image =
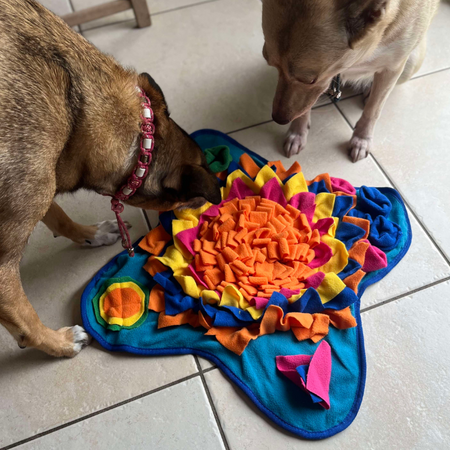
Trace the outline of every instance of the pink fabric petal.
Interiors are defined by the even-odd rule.
[[[249,303],[251,306],[255,306],[257,310],[258,309],[265,308],[270,299],[267,298],[255,297],[251,299]]]
[[[201,284],[202,285],[206,288],[209,289],[208,287],[202,280],[195,269],[192,265],[190,265],[188,266],[191,272],[194,279],[196,280],[197,284]],[[219,296],[220,298],[220,295]]]
[[[239,199],[243,199],[248,196],[254,196],[255,194],[245,183],[241,178],[236,178],[233,182],[228,196],[226,200],[227,201],[237,198]]]
[[[331,177],[330,177],[332,189],[333,189],[333,192],[343,192],[352,195],[356,195],[356,191],[354,187],[347,181],[339,178]]]
[[[280,290],[280,294],[285,296],[288,299],[294,295],[298,295],[300,293],[300,289],[293,290],[285,288],[283,288]]]
[[[288,356],[276,356],[276,363],[277,369],[281,372],[294,383],[302,388],[306,387],[302,379],[296,370],[297,367],[302,365],[309,364],[312,358],[310,355],[290,355]]]
[[[308,355],[300,355],[276,356],[276,365],[278,370],[290,380],[307,392],[323,399],[319,404],[326,409],[330,409],[329,388],[331,377],[332,364],[331,353],[331,349],[329,345],[326,341],[322,341],[312,356]],[[306,385],[296,370],[298,366],[309,365],[307,372]]]
[[[321,236],[327,233],[330,228],[334,223],[334,222],[333,218],[322,218],[324,219],[320,219],[315,223],[313,223],[312,230],[317,229],[319,232]]]
[[[321,241],[317,246],[315,246],[313,250],[315,253],[315,258],[307,266],[313,269],[320,267],[325,264],[330,260],[333,255],[332,250],[328,245]]]
[[[287,205],[287,201],[284,195],[283,191],[278,182],[277,178],[273,178],[267,182],[261,189],[259,195],[264,198],[274,201],[278,203],[284,207]]]
[[[308,192],[303,192],[297,194],[293,196],[289,202],[290,205],[297,209],[306,216],[308,221],[311,226],[312,223],[316,205],[315,204],[315,194]]]
[[[382,250],[372,245],[366,251],[364,264],[362,269],[365,273],[376,271],[388,266],[386,254]]]
[[[195,255],[195,252],[193,248],[193,243],[196,238],[197,238],[200,228],[199,226],[193,228],[181,231],[176,236],[184,245],[189,252],[193,255]]]
[[[325,274],[322,272],[318,272],[308,278],[304,281],[305,285],[306,290],[310,287],[317,289],[325,278]]]
[[[331,353],[331,349],[328,343],[323,340],[312,357],[308,371],[307,376],[306,389],[313,394],[321,398],[324,401],[319,403],[326,409],[330,409],[329,390],[332,366]]]
[[[204,223],[206,219],[204,218],[209,217],[215,217],[220,214],[219,208],[223,203],[222,201],[220,205],[213,205],[206,211],[200,216],[198,227],[200,228],[203,223]]]

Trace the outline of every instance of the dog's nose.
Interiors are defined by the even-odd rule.
[[[283,116],[276,113],[273,113],[272,116],[273,119],[277,124],[284,125],[288,124],[290,121],[290,120]]]

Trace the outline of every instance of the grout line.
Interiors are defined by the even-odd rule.
[[[433,71],[423,74],[419,75],[415,77],[413,77],[408,81],[413,81],[424,77],[442,72],[449,70],[450,70],[450,67],[445,67],[447,68],[443,68]]]
[[[267,124],[273,122],[273,120],[271,119],[269,120],[268,120],[258,123],[244,127],[230,131],[226,132],[227,135],[235,133],[246,130],[252,128]]]
[[[370,156],[379,169],[387,179],[390,183],[400,194],[405,204],[430,240],[442,257],[447,264],[450,265],[450,259],[441,248],[439,244],[435,240],[432,234],[427,227],[421,220],[415,210],[410,203],[407,198],[399,187],[377,159],[372,152]],[[354,128],[337,104],[335,104],[337,109],[352,130],[354,130]]]
[[[450,266],[450,259],[441,248],[439,244],[435,240],[432,234],[427,227],[421,220],[415,210],[410,203],[407,198],[402,191],[398,186],[388,174],[387,172],[383,167],[378,161],[372,153],[371,156],[372,158],[380,170],[389,181],[392,185],[400,194],[405,204],[409,209],[414,217],[417,221],[423,230],[434,245],[446,263]]]
[[[207,397],[216,422],[218,428],[225,448],[226,450],[230,450],[230,448],[220,421],[219,416],[215,407],[211,394],[204,375],[205,371],[209,372],[210,370],[203,371],[197,356],[198,355],[194,355],[195,360],[198,368],[200,377]]]
[[[199,373],[195,373],[182,378],[149,391],[120,402],[76,419],[61,425],[14,443],[1,448],[0,450],[8,450],[38,439],[45,436],[78,423],[122,406],[135,401],[146,397],[194,378],[202,375]]]
[[[271,120],[268,120],[251,125],[234,130],[226,132],[224,133],[228,135],[235,133],[263,125],[274,122],[273,119],[269,119]],[[333,103],[330,102],[313,107],[312,110],[314,110],[322,108],[328,106],[329,106]]]
[[[446,282],[450,280],[450,276],[449,276],[442,279],[423,286],[412,290],[408,292],[394,297],[390,299],[386,300],[374,305],[369,306],[366,308],[361,309],[361,314],[377,308],[387,304],[406,297],[410,296],[414,294],[422,291],[436,286]]]
[[[216,366],[212,366],[214,367],[210,367],[206,369],[203,369],[203,374],[210,372],[219,368]]]

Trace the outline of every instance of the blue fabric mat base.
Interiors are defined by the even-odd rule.
[[[327,411],[312,402],[298,387],[278,372],[275,363],[275,357],[279,355],[312,354],[319,344],[308,341],[298,342],[292,332],[279,332],[261,337],[250,343],[241,357],[231,352],[212,337],[204,335],[205,330],[187,325],[159,330],[157,328],[158,314],[150,311],[145,322],[138,328],[117,332],[109,331],[97,323],[91,301],[106,280],[113,277],[129,276],[151,288],[155,285],[151,276],[142,268],[148,257],[147,253],[138,248],[135,258],[130,258],[126,252],[121,253],[99,271],[84,291],[81,302],[82,317],[85,328],[106,350],[121,351],[143,355],[163,355],[194,354],[204,357],[217,365],[236,385],[240,387],[263,413],[281,427],[303,438],[312,439],[323,439],[334,435],[348,427],[354,419],[360,407],[364,392],[366,368],[363,333],[360,312],[360,300],[351,307],[358,324],[356,328],[345,330],[338,330],[332,327],[326,339],[332,350],[332,376],[330,384],[330,397],[331,409]],[[396,248],[387,253],[389,267],[365,276],[360,285],[359,299],[368,286],[380,280],[394,268],[407,252],[412,240],[411,227],[403,201],[395,190],[388,188],[378,189],[389,198],[393,207],[389,218],[401,226],[403,233],[401,240]],[[238,159],[243,152],[249,153],[260,166],[265,165],[267,161],[245,148],[228,136],[213,130],[200,130],[192,135],[203,149],[219,145],[229,145],[234,160]],[[250,421],[248,416],[241,420]]]

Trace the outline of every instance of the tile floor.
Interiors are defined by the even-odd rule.
[[[450,352],[444,343],[449,339],[450,263],[450,238],[444,231],[450,218],[448,187],[450,131],[450,1],[444,0],[429,32],[429,51],[422,69],[412,81],[396,88],[388,101],[377,128],[375,153],[355,166],[347,158],[344,146],[361,111],[361,97],[350,92],[337,108],[324,99],[314,111],[308,148],[297,158],[309,177],[325,171],[358,184],[393,186],[401,192],[409,208],[414,234],[413,244],[407,256],[391,274],[366,292],[362,305],[368,367],[366,394],[358,417],[348,430],[324,442],[307,442],[296,439],[268,422],[222,374],[207,361],[192,356],[147,358],[105,352],[95,343],[73,360],[55,360],[32,350],[20,351],[4,329],[0,327],[0,448],[53,449],[105,448],[198,449],[348,448],[449,449],[450,435]],[[229,133],[242,143],[266,157],[284,159],[280,153],[285,128],[270,122],[276,75],[262,60],[261,4],[259,0],[148,0],[153,16],[152,28],[137,30],[132,15],[122,14],[81,27],[83,35],[104,51],[112,54],[122,63],[153,74],[165,92],[174,118],[190,132],[200,128],[214,128]],[[56,239],[40,224],[33,233],[22,264],[23,285],[43,321],[54,327],[80,323],[79,297],[95,271],[121,250],[119,245],[91,250],[81,249],[62,238]],[[100,197],[82,192],[59,201],[73,219],[87,224],[110,218],[108,203]],[[44,4],[61,14],[100,3],[104,0],[43,0]],[[147,233],[149,222],[141,211],[127,208],[125,218],[133,223],[132,239]],[[148,216],[154,225],[155,215]]]

